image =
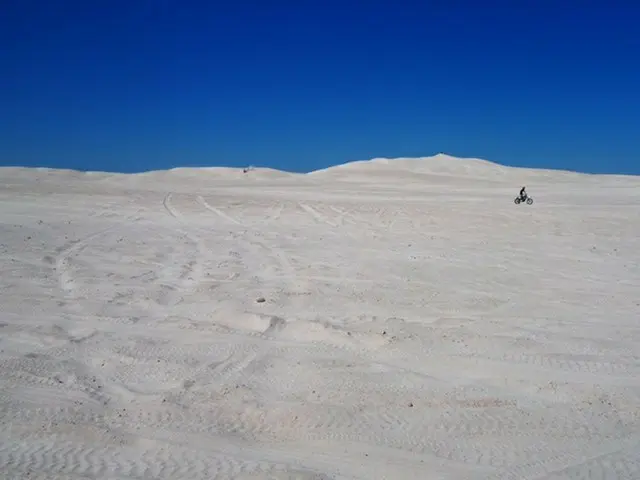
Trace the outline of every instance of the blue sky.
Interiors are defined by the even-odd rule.
[[[77,1],[5,0],[0,10],[0,165],[42,166],[128,172],[184,166],[264,166],[293,171],[307,171],[335,164],[381,156],[425,156],[441,152],[459,156],[475,156],[510,165],[568,169],[596,173],[640,173],[640,7],[631,2],[551,1],[414,1],[244,1],[111,0]]]

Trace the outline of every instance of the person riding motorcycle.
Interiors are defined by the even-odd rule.
[[[526,187],[524,186],[523,186],[520,191],[520,198],[522,199],[526,198],[526,190],[525,192]]]

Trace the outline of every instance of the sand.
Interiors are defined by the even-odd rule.
[[[640,177],[586,175],[567,172],[507,168],[478,159],[458,159],[442,155],[419,159],[376,159],[298,175],[266,169],[182,169],[133,175],[18,168],[0,168],[0,478],[16,479],[392,479],[640,479]],[[521,185],[526,185],[534,205],[513,204]]]

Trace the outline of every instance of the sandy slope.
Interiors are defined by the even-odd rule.
[[[301,176],[258,169],[244,176],[239,170],[203,169],[125,175],[11,168],[0,169],[0,477],[15,479],[421,479],[640,479],[640,178],[594,176],[503,168],[486,162],[440,158],[361,162]],[[522,183],[536,200],[533,206],[515,206],[512,201]]]

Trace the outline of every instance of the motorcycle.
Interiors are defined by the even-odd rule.
[[[533,203],[533,198],[525,194],[526,195],[516,197],[514,200],[514,203],[517,204],[524,202],[528,205],[534,204]]]

